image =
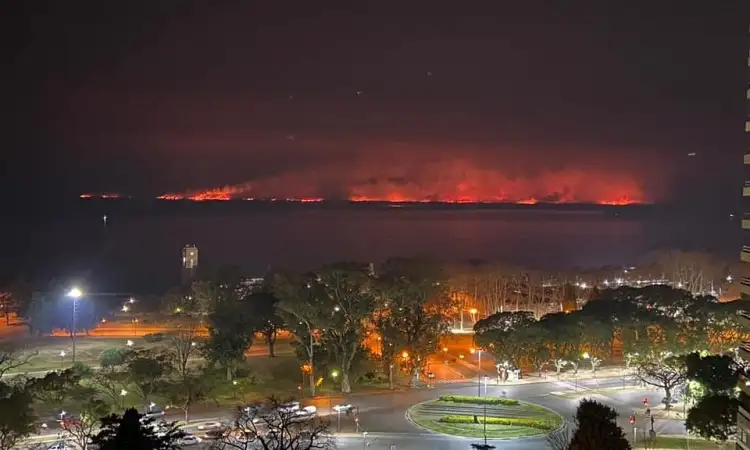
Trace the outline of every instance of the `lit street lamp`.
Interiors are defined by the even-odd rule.
[[[126,342],[126,346],[130,348],[134,345],[134,342],[131,340],[127,340]]]
[[[124,411],[125,405],[125,398],[128,393],[125,389],[122,389],[120,393],[120,395],[122,399],[122,407]]]
[[[59,355],[61,358],[61,369],[63,368],[64,364],[64,357],[66,356],[66,352],[63,350],[64,351],[60,351]]]
[[[83,294],[81,290],[77,287],[72,287],[66,296],[72,299],[73,310],[72,319],[72,363],[75,364],[76,360],[76,317],[77,301]]]

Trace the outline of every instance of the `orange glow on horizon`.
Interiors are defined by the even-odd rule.
[[[518,204],[523,205],[584,203],[615,206],[646,204],[646,201],[635,201],[624,195],[617,198],[592,201],[578,201],[565,199],[540,201],[535,198],[516,200],[502,196],[476,199],[470,198],[460,198],[442,197],[435,199],[424,199],[412,198],[396,193],[382,197],[352,196],[345,200],[357,203],[393,203],[397,204],[416,203],[473,204]],[[162,195],[156,198],[162,200],[202,202],[207,201],[231,201],[235,200],[301,203],[318,203],[333,199],[327,199],[319,197],[292,197],[288,198],[236,197],[233,193],[214,190],[209,190],[201,192],[180,194],[174,193]],[[117,198],[115,197],[99,197],[103,198]]]
[[[380,164],[364,163],[348,166],[335,166],[282,173],[240,184],[168,193],[158,197],[167,200],[216,201],[221,200],[255,200],[301,202],[306,203],[328,200],[346,200],[354,202],[417,203],[448,203],[459,204],[472,203],[549,204],[578,203],[612,205],[642,204],[652,201],[642,188],[638,176],[622,171],[601,168],[548,170],[526,173],[499,170],[491,167],[485,167],[464,159],[452,159],[433,162]]]
[[[80,195],[79,194],[79,198],[84,199],[114,199],[123,198],[123,196],[119,194],[115,193],[85,193]]]

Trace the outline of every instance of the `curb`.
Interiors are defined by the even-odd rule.
[[[560,413],[549,408],[535,403],[518,400],[520,403],[524,403],[540,407],[549,411],[557,415],[561,420],[561,425],[554,429],[532,436],[520,436],[504,438],[487,438],[487,441],[509,441],[539,439],[547,436],[564,428],[567,423],[564,417]],[[409,407],[405,412],[405,419],[414,427],[432,434],[444,436],[456,439],[469,440],[479,439],[476,437],[471,437],[449,434],[432,430],[416,423],[411,417],[411,410],[414,408],[424,404],[436,401],[436,399],[419,402]]]

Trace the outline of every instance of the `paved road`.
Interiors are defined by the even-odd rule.
[[[393,443],[398,450],[465,449],[476,439],[453,438],[429,433],[410,423],[405,416],[409,407],[420,402],[434,399],[444,394],[476,395],[477,387],[471,384],[446,384],[430,389],[419,389],[365,396],[352,396],[346,399],[334,397],[329,400],[333,404],[345,402],[359,406],[359,425],[368,432],[367,438],[357,434],[353,417],[341,415],[341,433],[338,447],[344,450],[363,448],[365,438],[369,449],[389,449]],[[579,401],[583,398],[593,398],[614,407],[620,414],[619,423],[628,434],[632,433],[632,425],[628,424],[628,415],[637,414],[637,427],[643,429],[651,425],[643,414],[644,408],[642,401],[646,396],[653,405],[660,401],[664,394],[654,389],[637,389],[615,390],[611,388],[623,386],[621,377],[597,380],[553,380],[531,384],[499,386],[487,385],[487,395],[495,397],[505,396],[524,400],[539,404],[558,412],[567,420],[571,420]],[[495,441],[496,447],[504,449],[537,449],[546,447],[543,437],[513,441]],[[683,422],[676,420],[665,420],[655,419],[654,428],[659,434],[684,434]],[[231,411],[212,411],[192,415],[188,431],[205,421],[231,418]],[[319,398],[302,404],[316,404],[321,414],[328,414],[328,398]],[[332,428],[336,430],[338,415],[333,415]],[[594,394],[588,391],[597,387],[604,390]],[[177,420],[179,416],[167,416],[168,420]],[[51,435],[45,441],[55,438]]]

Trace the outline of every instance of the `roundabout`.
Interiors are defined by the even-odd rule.
[[[536,404],[509,398],[482,397],[453,395],[445,395],[436,399],[417,404],[408,409],[407,416],[412,423],[421,428],[432,432],[457,437],[499,439],[513,439],[543,436],[563,425],[563,419],[559,414],[545,407]]]

